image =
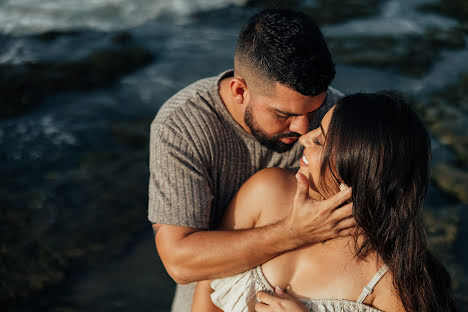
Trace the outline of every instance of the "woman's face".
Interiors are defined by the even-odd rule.
[[[324,117],[321,122],[321,125],[317,128],[300,137],[299,142],[305,147],[302,158],[300,161],[300,167],[299,172],[305,175],[309,180],[311,196],[320,199],[326,198],[332,194],[326,194],[324,186],[325,185],[326,189],[334,193],[338,192],[338,187],[337,182],[330,171],[331,170],[326,170],[325,177],[325,181],[322,181],[320,174],[320,169],[322,161],[322,157],[323,153],[329,126],[333,114],[334,106]]]

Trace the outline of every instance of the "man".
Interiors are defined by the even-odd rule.
[[[236,274],[256,266],[279,254],[306,244],[315,243],[334,237],[348,235],[351,229],[343,221],[352,214],[349,208],[335,208],[351,196],[349,190],[326,201],[313,203],[309,200],[307,179],[299,176],[298,190],[293,213],[280,223],[261,228],[239,231],[216,231],[225,209],[238,188],[255,172],[266,167],[297,168],[303,147],[295,143],[299,136],[318,126],[322,117],[342,94],[328,87],[335,74],[334,64],[320,30],[309,17],[301,13],[288,10],[265,10],[250,18],[241,30],[234,58],[234,71],[227,71],[216,77],[201,80],[187,87],[168,100],[161,108],[151,126],[149,204],[148,218],[153,224],[157,249],[167,271],[178,284],[177,288],[172,311],[190,311],[195,281],[210,279]]]

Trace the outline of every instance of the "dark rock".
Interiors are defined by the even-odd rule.
[[[468,73],[465,73],[460,76],[460,78],[458,82],[443,89],[435,92],[431,94],[431,102],[433,106],[437,104],[441,106],[451,106],[456,108],[462,111],[462,113],[468,115]]]
[[[150,126],[151,120],[143,120],[141,121],[125,122],[121,122],[113,123],[110,127],[110,133],[113,138],[117,144],[133,149],[138,149],[147,148],[149,144],[149,136]]]
[[[442,209],[435,209],[432,207],[424,207],[423,214],[423,219],[428,235],[428,239],[430,247],[436,254],[441,256],[450,252],[457,237],[458,230],[460,225],[459,214],[460,206],[447,206]]]
[[[149,63],[152,59],[152,54],[146,49],[128,43],[130,39],[124,34],[116,39],[121,45],[120,47],[98,50],[84,59],[60,63],[42,64],[0,65],[0,92],[3,96],[0,107],[0,117],[10,117],[18,115],[40,104],[45,96],[64,91],[75,90],[86,90],[101,87],[111,83],[123,76]]]
[[[37,190],[22,188],[21,184],[15,183],[15,179],[10,178],[7,185],[3,185],[0,189],[0,195],[2,199],[0,214],[1,234],[2,240],[0,252],[0,274],[2,278],[2,283],[0,287],[0,302],[12,298],[25,296],[34,291],[40,290],[46,285],[54,285],[63,279],[63,269],[66,264],[66,259],[51,249],[47,242],[41,239],[43,226],[41,218],[34,220],[39,211],[46,195]],[[49,212],[42,209],[41,213],[50,216]]]
[[[350,1],[328,0],[320,0],[314,1],[314,6],[307,5],[303,5],[303,1],[297,0],[282,0],[278,1],[268,0],[250,0],[246,2],[246,6],[273,7],[285,7],[294,8],[308,14],[320,25],[342,23],[357,17],[366,17],[373,16],[379,13],[379,7],[385,1],[379,0],[354,0]]]
[[[276,0],[278,1],[272,0],[247,0],[244,5],[250,7],[284,7],[295,8],[299,7],[302,2],[301,0]]]
[[[424,12],[429,12],[438,14],[442,14],[459,20],[463,22],[467,22],[468,12],[468,2],[465,0],[441,0],[437,3],[430,3],[424,4],[420,6],[420,10]]]
[[[457,165],[463,168],[468,168],[468,137],[467,133],[468,125],[468,74],[463,74],[458,82],[443,89],[433,92],[425,102],[416,102],[414,105],[423,118],[430,131],[442,142],[451,148],[456,152],[456,157]]]
[[[66,36],[70,36],[77,35],[81,32],[77,31],[60,31],[52,30],[36,35],[35,37],[40,40],[46,42],[52,41],[60,37]]]
[[[439,188],[448,193],[458,198],[463,204],[468,204],[468,171],[460,169],[448,164],[439,164],[433,169],[432,176],[433,181],[437,184]]]
[[[130,33],[126,32],[120,32],[112,37],[112,41],[117,44],[123,45],[127,45],[131,43],[132,39],[133,39]]]
[[[53,294],[46,296],[41,293],[63,283],[71,273],[84,270],[109,261],[123,252],[141,231],[150,229],[147,217],[148,153],[147,144],[149,137],[148,127],[150,120],[139,121],[121,122],[111,126],[110,133],[114,133],[115,145],[110,149],[85,153],[79,165],[72,169],[49,172],[43,176],[42,182],[33,187],[25,185],[21,177],[11,176],[0,182],[0,196],[3,200],[0,210],[0,228],[2,240],[0,251],[0,272],[3,280],[0,286],[0,306],[31,300],[36,294],[41,298],[41,304],[46,306],[54,301]]]
[[[379,14],[380,5],[385,1],[379,0],[370,0],[366,1],[360,0],[345,1],[333,0],[320,0],[315,2],[317,4],[312,7],[307,7],[303,9],[305,13],[310,15],[321,25],[335,24],[345,22],[358,17],[370,17]]]
[[[448,49],[463,48],[465,44],[463,31],[459,28],[448,29],[450,30],[431,29],[422,35],[376,36],[331,37],[326,40],[336,62],[349,65],[353,65],[366,66],[391,70],[410,76],[421,76],[429,71],[432,66],[440,57],[440,53],[442,49]]]

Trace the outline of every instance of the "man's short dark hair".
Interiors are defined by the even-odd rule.
[[[314,96],[326,91],[335,75],[335,67],[326,43],[320,29],[310,17],[303,13],[287,9],[266,9],[253,16],[245,23],[240,32],[235,53],[236,64],[252,68],[259,74],[270,81],[281,83],[306,96]]]

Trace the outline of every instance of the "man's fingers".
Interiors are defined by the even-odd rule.
[[[297,173],[296,176],[297,182],[297,186],[295,198],[303,200],[308,198],[309,196],[309,182],[307,178],[303,174],[299,173]]]
[[[356,223],[354,218],[347,218],[342,220],[337,224],[337,228],[339,231],[350,228],[354,228],[356,224]]]
[[[335,217],[339,220],[351,217],[353,213],[352,207],[353,209],[353,203],[349,203],[337,209],[333,212]]]
[[[337,207],[343,203],[351,198],[352,192],[351,188],[349,187],[341,191],[329,198],[323,201],[331,206],[336,208]]]
[[[355,234],[356,229],[354,226],[349,228],[343,229],[341,230],[338,235],[339,237],[343,237],[350,236]]]

